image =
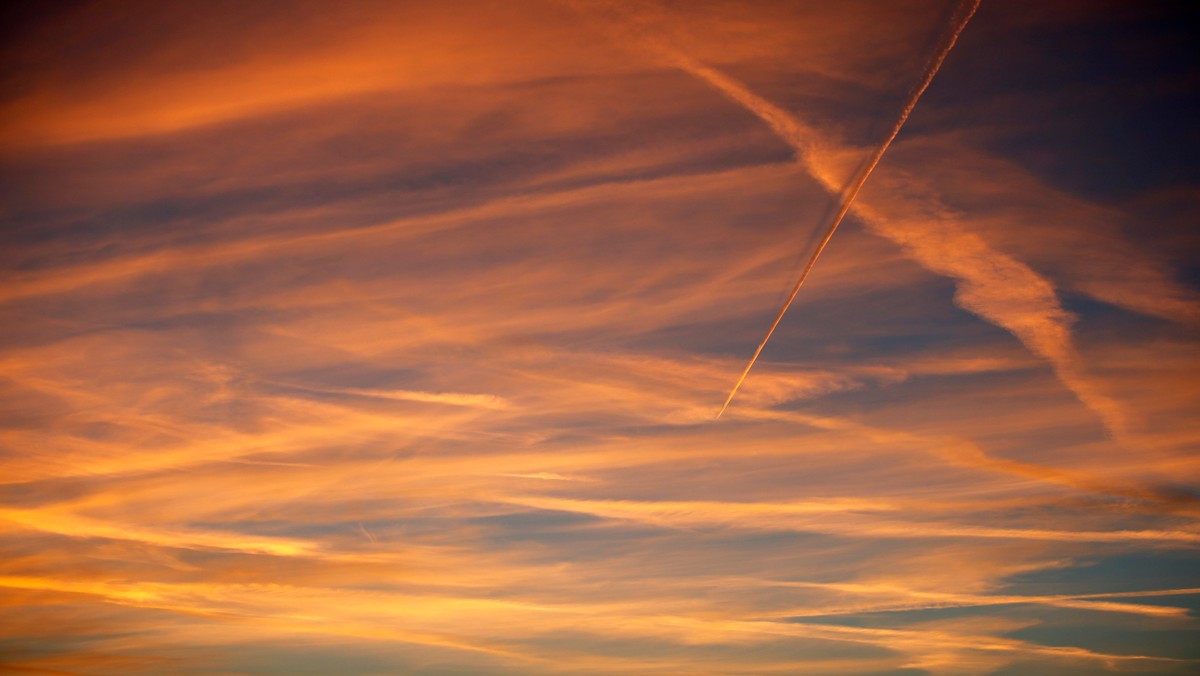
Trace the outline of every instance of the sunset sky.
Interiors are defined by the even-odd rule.
[[[0,674],[602,675],[607,674],[1191,674],[1200,670],[1200,129],[1199,11],[1191,3],[1105,0],[984,0],[972,17],[973,0],[346,0],[101,0],[18,4],[4,10],[0,149]],[[715,417],[853,185],[968,16],[937,74],[857,198],[730,406]]]

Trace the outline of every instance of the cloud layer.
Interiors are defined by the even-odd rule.
[[[455,6],[288,1],[255,5],[91,2],[17,15],[6,49],[0,151],[6,240],[0,273],[0,529],[3,668],[18,673],[816,674],[1193,672],[1200,506],[1198,378],[1192,175],[1138,172],[1100,184],[1064,120],[1012,111],[1087,97],[1092,68],[1055,49],[1081,21],[1149,64],[1175,52],[1166,10],[985,2],[857,201],[724,417],[712,419],[838,207],[838,195],[886,136],[958,4],[937,0],[829,3],[461,3]],[[1169,109],[1180,94],[1172,71],[1080,124],[1099,124],[1128,107]],[[1020,42],[1003,68],[995,44]]]

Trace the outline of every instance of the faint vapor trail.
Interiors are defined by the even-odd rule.
[[[960,5],[947,37],[927,66],[922,79],[918,86],[914,88],[889,135],[877,149],[855,179],[845,190],[838,211],[832,220],[825,234],[805,266],[797,282],[723,404],[716,416],[718,420],[728,407],[795,298],[819,257],[828,244],[862,187],[906,122],[917,103],[932,81],[962,32],[979,7],[981,0],[971,0]],[[764,113],[773,111],[749,104],[750,109],[776,129],[780,127],[775,115],[768,116]],[[700,70],[691,70],[735,98],[742,99]],[[797,146],[798,134],[780,134],[799,151]]]

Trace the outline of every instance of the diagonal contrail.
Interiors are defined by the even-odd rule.
[[[950,30],[924,71],[923,79],[912,91],[889,135],[875,151],[854,180],[845,190],[838,210],[827,229],[824,236],[807,262],[789,296],[732,389],[717,415],[718,420],[728,407],[795,298],[819,257],[828,244],[862,187],[906,122],[917,103],[932,81],[962,32],[979,7],[981,0],[970,0],[963,3],[955,14]],[[755,106],[747,106],[774,127],[777,123],[773,116],[767,116]],[[738,93],[726,90],[720,82],[704,77],[711,83],[735,98],[739,98]],[[792,141],[787,135],[783,135],[787,140]]]

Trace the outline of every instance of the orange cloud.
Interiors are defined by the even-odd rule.
[[[1025,38],[1052,14],[1080,40],[1073,11],[1060,5],[1017,17],[1003,3],[985,4],[921,111],[918,132],[890,151],[759,364],[719,426],[711,415],[802,266],[814,233],[895,108],[945,23],[949,2],[466,3],[452,8],[296,1],[255,6],[99,2],[23,15],[5,54],[14,66],[0,111],[7,244],[0,273],[0,583],[2,670],[78,673],[210,673],[331,668],[342,673],[829,673],[1154,670],[1183,673],[1200,513],[1197,506],[1195,292],[1170,269],[1188,255],[1185,236],[1140,229],[1147,241],[1131,247],[1129,206],[1164,199],[1158,191],[1110,200],[1071,194],[989,140],[987,101],[962,103],[964,76],[988,96],[991,40]],[[1099,626],[1110,638],[1102,648],[1078,636]],[[1002,72],[1029,75],[1018,58]]]

